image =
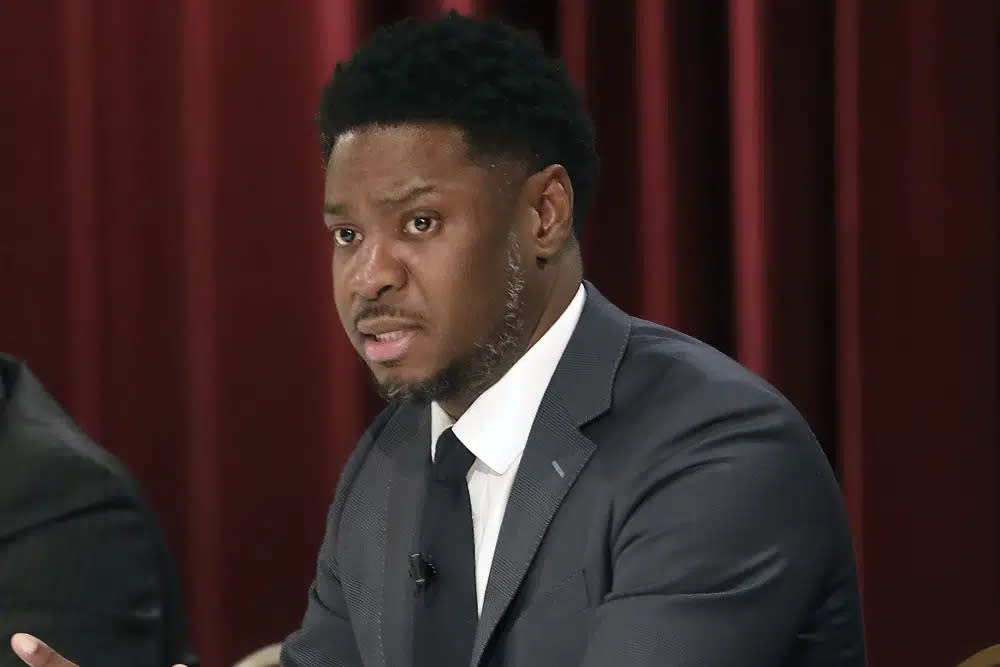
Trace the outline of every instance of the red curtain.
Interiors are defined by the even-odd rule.
[[[1000,640],[1000,427],[998,156],[1000,152],[998,5],[990,0],[871,2],[856,0],[410,1],[310,0],[302,2],[53,0],[0,3],[4,211],[0,219],[0,349],[23,356],[85,427],[134,469],[154,502],[183,569],[194,631],[207,665],[222,665],[285,634],[300,620],[329,501],[346,455],[378,404],[334,317],[328,272],[329,242],[320,220],[322,168],[313,120],[320,84],[375,26],[412,13],[433,14],[448,9],[503,17],[541,32],[551,51],[565,56],[596,117],[605,171],[584,244],[588,277],[623,308],[706,339],[773,381],[805,411],[841,476],[858,539],[872,665],[947,665]]]

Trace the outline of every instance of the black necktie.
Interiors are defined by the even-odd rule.
[[[475,458],[449,428],[440,435],[437,443],[422,516],[420,550],[430,562],[433,571],[427,584],[417,591],[414,624],[414,667],[468,667],[478,621],[473,526],[466,476]]]

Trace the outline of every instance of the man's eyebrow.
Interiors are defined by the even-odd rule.
[[[325,215],[340,216],[344,216],[346,212],[346,207],[343,203],[337,202],[329,202],[324,204],[323,211]]]
[[[375,204],[381,208],[385,208],[399,206],[407,203],[423,195],[433,193],[438,191],[437,185],[432,184],[417,184],[406,189],[400,192],[391,194],[376,200]],[[324,214],[334,216],[345,216],[347,208],[346,204],[341,202],[328,202],[324,204],[323,210]]]
[[[426,183],[424,184],[416,184],[406,189],[401,192],[392,194],[380,199],[376,200],[376,204],[381,207],[392,206],[398,206],[407,203],[416,198],[422,195],[432,193],[437,191],[437,187],[433,184]]]

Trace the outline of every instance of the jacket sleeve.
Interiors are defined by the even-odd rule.
[[[791,663],[804,632],[803,622],[821,597],[834,569],[851,560],[849,530],[834,476],[812,434],[791,407],[763,392],[749,392],[742,387],[714,384],[703,395],[693,394],[677,412],[686,415],[683,426],[669,435],[670,443],[633,467],[619,487],[611,557],[613,568],[613,588],[598,607],[583,664],[587,667],[612,664],[680,666],[761,667]],[[828,644],[820,649],[832,665],[863,665],[865,657],[854,645],[831,636],[804,639]],[[858,601],[847,593],[837,618],[826,625],[832,633],[859,618]]]
[[[156,545],[146,516],[113,473],[95,463],[69,456],[54,457],[6,471],[1,476],[6,487],[0,497],[0,632],[5,650],[0,650],[0,667],[14,667],[22,664],[5,643],[14,632],[33,633],[78,664],[105,667],[160,667],[164,657],[164,607]]]
[[[316,576],[309,590],[307,607],[301,627],[287,638],[282,646],[281,663],[284,667],[361,667],[362,663],[344,599],[336,559],[336,502],[329,512],[327,529],[319,555]]]
[[[346,464],[336,491],[335,497],[328,513],[326,529],[318,558],[315,578],[309,589],[307,607],[301,627],[289,636],[282,645],[281,662],[282,667],[361,667],[362,661],[344,596],[338,562],[338,527],[341,513],[359,469],[382,429],[395,412],[397,406],[391,405],[378,415],[366,431]]]

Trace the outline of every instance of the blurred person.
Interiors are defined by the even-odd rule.
[[[17,630],[39,633],[85,663],[127,667],[161,667],[178,662],[198,664],[189,646],[181,592],[171,559],[153,516],[133,478],[112,455],[98,446],[72,421],[22,361],[0,353],[0,634],[9,639]],[[0,653],[0,667],[23,664],[8,650]]]
[[[569,665],[858,666],[866,662],[854,550],[842,495],[825,455],[801,415],[774,387],[703,342],[622,312],[585,280],[579,242],[599,171],[592,122],[562,63],[547,57],[538,41],[497,21],[479,21],[454,14],[428,23],[410,19],[378,32],[334,73],[323,93],[318,120],[326,165],[324,218],[332,238],[333,295],[342,324],[388,404],[356,445],[335,493],[302,625],[283,642],[284,667]],[[18,652],[34,667],[65,667],[71,663],[33,636],[18,636]],[[589,233],[616,234],[616,221],[602,218]]]

